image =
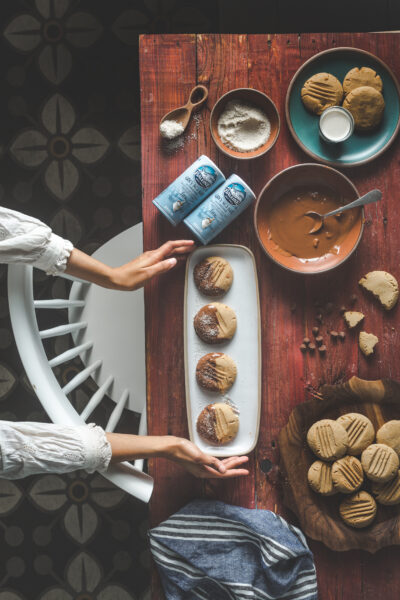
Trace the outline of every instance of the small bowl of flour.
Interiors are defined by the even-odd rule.
[[[229,91],[219,99],[212,110],[210,120],[211,135],[218,148],[226,155],[241,159],[255,158],[265,154],[273,147],[279,134],[280,126],[279,114],[272,100],[262,92],[249,88],[241,88]]]

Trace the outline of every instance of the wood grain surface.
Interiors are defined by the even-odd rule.
[[[383,200],[377,205],[366,207],[366,227],[358,250],[345,265],[325,275],[304,277],[285,272],[266,258],[258,244],[253,228],[251,207],[214,241],[247,245],[254,253],[258,270],[261,306],[263,365],[262,410],[259,442],[250,459],[250,477],[228,482],[203,482],[195,480],[165,460],[151,461],[150,471],[155,480],[155,489],[150,507],[151,524],[155,525],[193,498],[205,496],[252,508],[272,509],[295,523],[294,516],[283,507],[278,470],[279,456],[277,436],[295,406],[307,399],[309,389],[346,380],[354,374],[366,379],[392,378],[400,381],[398,307],[387,314],[357,286],[360,277],[372,269],[386,269],[400,279],[400,242],[398,219],[398,182],[400,178],[400,148],[398,138],[387,152],[369,165],[345,170],[361,194],[376,187],[383,191]],[[151,249],[170,239],[188,237],[188,230],[182,225],[174,229],[152,204],[152,200],[202,153],[215,161],[226,175],[237,173],[258,193],[270,178],[285,167],[310,160],[292,140],[284,119],[284,99],[290,79],[305,60],[322,50],[336,46],[354,46],[374,53],[387,63],[400,79],[399,34],[292,34],[288,35],[178,35],[141,36],[140,47],[144,248]],[[183,264],[167,276],[151,283],[145,290],[146,316],[148,416],[149,434],[187,435],[184,389],[183,345],[183,302],[184,268]],[[281,117],[281,132],[275,147],[266,156],[250,161],[235,161],[219,153],[211,139],[208,121],[211,108],[220,95],[233,88],[247,86],[261,89],[275,102]],[[368,600],[377,599],[394,600],[399,597],[400,579],[397,566],[400,556],[399,547],[382,550],[372,556],[363,551],[333,552],[320,543],[310,542],[316,561],[321,599]],[[190,90],[198,82],[210,88],[207,104],[189,126],[182,145],[168,150],[161,142],[158,131],[159,118],[169,110],[185,103]],[[350,298],[354,293],[358,298],[352,307],[365,313],[364,329],[379,336],[376,355],[368,360],[359,352],[355,335],[348,332],[344,343],[330,341],[327,331],[345,329],[339,309],[343,305],[350,307]],[[324,314],[320,329],[328,347],[326,356],[303,354],[298,349],[304,336],[312,337],[311,330],[320,311]],[[155,576],[152,599],[163,598]]]

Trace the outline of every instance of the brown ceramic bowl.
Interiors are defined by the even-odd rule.
[[[360,208],[358,217],[342,243],[338,254],[329,254],[322,261],[305,261],[291,255],[287,256],[280,252],[275,243],[268,236],[268,209],[273,202],[278,202],[282,195],[298,187],[328,187],[344,197],[346,204],[359,197],[358,191],[351,181],[344,175],[331,167],[313,163],[306,163],[290,167],[278,173],[264,187],[257,200],[254,215],[254,224],[256,233],[261,246],[266,254],[276,263],[287,270],[302,274],[314,274],[324,272],[339,266],[356,250],[362,235],[364,224],[364,214],[363,207]]]
[[[210,128],[212,137],[219,150],[228,156],[244,160],[256,158],[267,153],[274,145],[278,137],[280,129],[280,121],[279,114],[275,105],[271,99],[264,93],[251,88],[239,88],[230,91],[220,97],[212,109],[210,119]],[[255,150],[251,152],[239,152],[230,148],[223,143],[218,133],[218,120],[227,103],[232,100],[240,100],[249,104],[253,104],[262,110],[267,116],[271,125],[271,130],[270,135],[266,143]]]

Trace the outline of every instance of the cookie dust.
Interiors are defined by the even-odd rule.
[[[271,124],[266,114],[255,105],[233,100],[227,103],[218,120],[218,133],[223,143],[230,148],[239,152],[251,152],[262,146],[268,141],[271,131]]]

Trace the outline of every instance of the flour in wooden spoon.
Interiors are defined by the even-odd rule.
[[[270,121],[264,112],[256,106],[239,101],[230,100],[222,112],[218,120],[218,133],[223,143],[230,148],[239,152],[250,152],[255,150],[264,145],[270,137],[271,129]]]

